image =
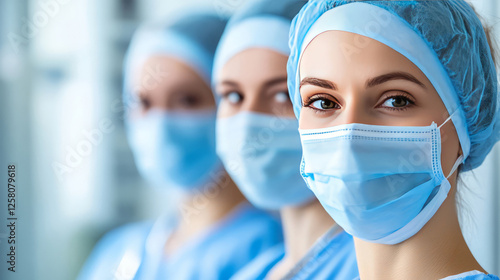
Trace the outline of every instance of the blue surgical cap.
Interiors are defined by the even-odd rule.
[[[205,12],[184,14],[168,24],[146,24],[138,28],[133,37],[126,55],[124,66],[124,100],[125,104],[129,104],[134,92],[132,79],[142,67],[148,58],[155,55],[164,55],[173,57],[182,61],[192,68],[210,86],[211,73],[213,65],[213,59],[217,45],[226,25],[227,20],[213,13]]]
[[[499,138],[499,105],[498,92],[499,88],[495,66],[485,32],[479,19],[472,8],[464,0],[432,1],[389,1],[329,0],[310,0],[293,21],[290,33],[291,52],[288,63],[288,87],[296,116],[299,117],[302,104],[299,89],[300,78],[299,73],[299,66],[301,55],[309,43],[320,33],[331,30],[345,31],[361,35],[378,41],[390,47],[412,61],[428,78],[438,93],[451,116],[459,138],[464,157],[462,171],[472,170],[480,165]]]
[[[288,56],[290,52],[288,44],[291,21],[307,1],[289,0],[260,0],[256,1],[250,1],[242,7],[233,15],[228,23],[216,52],[212,81],[214,85],[218,78],[217,76],[224,65],[233,57],[237,54],[245,50],[253,48],[264,48],[272,50],[284,55]]]

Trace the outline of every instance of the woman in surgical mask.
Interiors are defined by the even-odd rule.
[[[298,117],[303,150],[302,175],[328,213],[354,238],[361,279],[499,279],[484,270],[471,253],[461,233],[456,206],[457,174],[475,169],[481,164],[499,138],[499,88],[492,52],[482,25],[472,8],[464,0],[442,1],[369,1],[311,0],[305,5],[292,24],[290,44],[292,49],[288,65],[289,89],[295,113]]]
[[[127,134],[137,166],[142,176],[156,186],[182,193],[178,216],[166,215],[161,217],[154,223],[141,223],[124,226],[106,235],[94,251],[80,279],[227,279],[257,255],[282,240],[281,226],[275,219],[248,204],[238,189],[226,173],[215,152],[215,99],[209,86],[214,52],[226,22],[217,15],[205,13],[191,13],[165,26],[144,26],[136,32],[130,45],[125,63],[124,99],[126,106],[126,121]]]
[[[358,274],[352,237],[344,232],[329,216],[321,206],[300,176],[299,165],[302,155],[297,121],[294,116],[287,90],[286,64],[289,52],[288,37],[291,21],[306,1],[286,0],[265,1],[259,0],[239,8],[228,24],[217,49],[214,65],[213,83],[220,98],[217,120],[217,152],[229,173],[247,199],[257,207],[280,212],[285,241],[264,253],[238,273],[233,279],[354,279]]]

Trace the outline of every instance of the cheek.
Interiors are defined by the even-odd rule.
[[[217,117],[220,118],[226,118],[236,114],[238,111],[233,105],[228,102],[221,99],[217,109]]]
[[[321,113],[319,113],[313,110],[306,108],[301,108],[301,110],[299,120],[299,128],[302,129],[314,129],[330,127],[332,126],[332,118],[328,117],[322,117]]]
[[[216,108],[216,104],[214,95],[211,90],[205,90],[207,91],[203,91],[203,93],[200,97],[201,102],[200,103],[200,107],[204,109],[214,109]]]
[[[448,176],[460,153],[461,155],[460,149],[460,145],[457,133],[452,123],[450,122],[441,128],[441,163],[443,171],[444,176]]]
[[[306,107],[301,107],[300,113],[299,124],[299,129],[315,129],[332,127],[338,125],[342,124],[342,122],[339,123],[339,119],[342,114],[341,110],[334,109],[326,110],[318,110],[311,108],[312,106]]]
[[[310,129],[319,128],[318,125],[317,121],[312,117],[310,112],[306,112],[309,111],[304,109],[305,108],[301,108],[299,120],[299,128],[302,129]]]
[[[294,117],[293,106],[291,102],[289,101],[285,101],[287,102],[273,100],[270,104],[271,105],[270,110],[273,115],[285,117]]]

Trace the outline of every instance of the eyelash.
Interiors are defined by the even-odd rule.
[[[315,111],[315,113],[324,113],[328,110],[319,109],[312,106],[311,105],[315,102],[321,100],[327,100],[335,103],[340,107],[338,100],[335,99],[335,98],[328,94],[317,94],[308,98],[308,100],[304,103],[303,107],[306,107],[311,109]]]
[[[408,110],[411,106],[415,105],[415,101],[411,95],[405,92],[397,92],[399,93],[392,94],[386,97],[381,104],[376,107],[388,109],[392,111],[403,111]],[[307,102],[304,102],[303,107],[309,108],[313,110],[317,113],[324,113],[328,110],[323,109],[319,109],[310,105],[319,100],[327,100],[335,103],[340,107],[338,100],[331,96],[327,94],[317,94],[308,98]],[[383,103],[392,98],[397,98],[402,97],[409,103],[407,106],[398,108],[396,107],[382,107]]]
[[[224,92],[220,94],[223,100],[228,100],[231,94],[237,94],[240,99],[237,103],[239,103],[241,103],[244,99],[244,97],[240,92],[234,90],[230,91]],[[229,103],[236,104],[236,103],[235,103],[231,102]]]
[[[401,91],[402,92],[395,93],[390,95],[385,98],[381,104],[385,103],[388,100],[392,98],[402,97],[407,100],[409,104],[407,106],[398,108],[396,107],[384,107],[382,108],[388,109],[392,111],[403,111],[407,110],[415,104],[414,98],[409,94]],[[381,107],[381,105],[380,105],[376,107]]]

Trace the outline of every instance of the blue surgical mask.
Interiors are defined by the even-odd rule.
[[[331,217],[351,235],[370,242],[386,244],[397,244],[413,236],[430,220],[447,196],[451,185],[443,174],[441,163],[441,141],[440,128],[434,123],[425,127],[404,127],[349,124],[322,129],[314,129],[300,130],[303,152],[303,160],[301,166],[301,174]],[[460,156],[451,171],[449,177],[463,160]]]
[[[127,134],[136,163],[141,175],[154,184],[169,187],[175,187],[186,190],[201,188],[211,179],[221,166],[215,151],[215,123],[216,113],[212,111],[177,113],[152,110],[143,116],[127,119]]]
[[[315,196],[307,187],[299,172],[299,165],[302,154],[297,120],[293,118],[276,117],[271,115],[243,112],[231,117],[217,119],[217,152],[228,172],[249,201],[258,207],[268,209],[279,209],[285,206],[294,206],[303,204],[312,200]]]

